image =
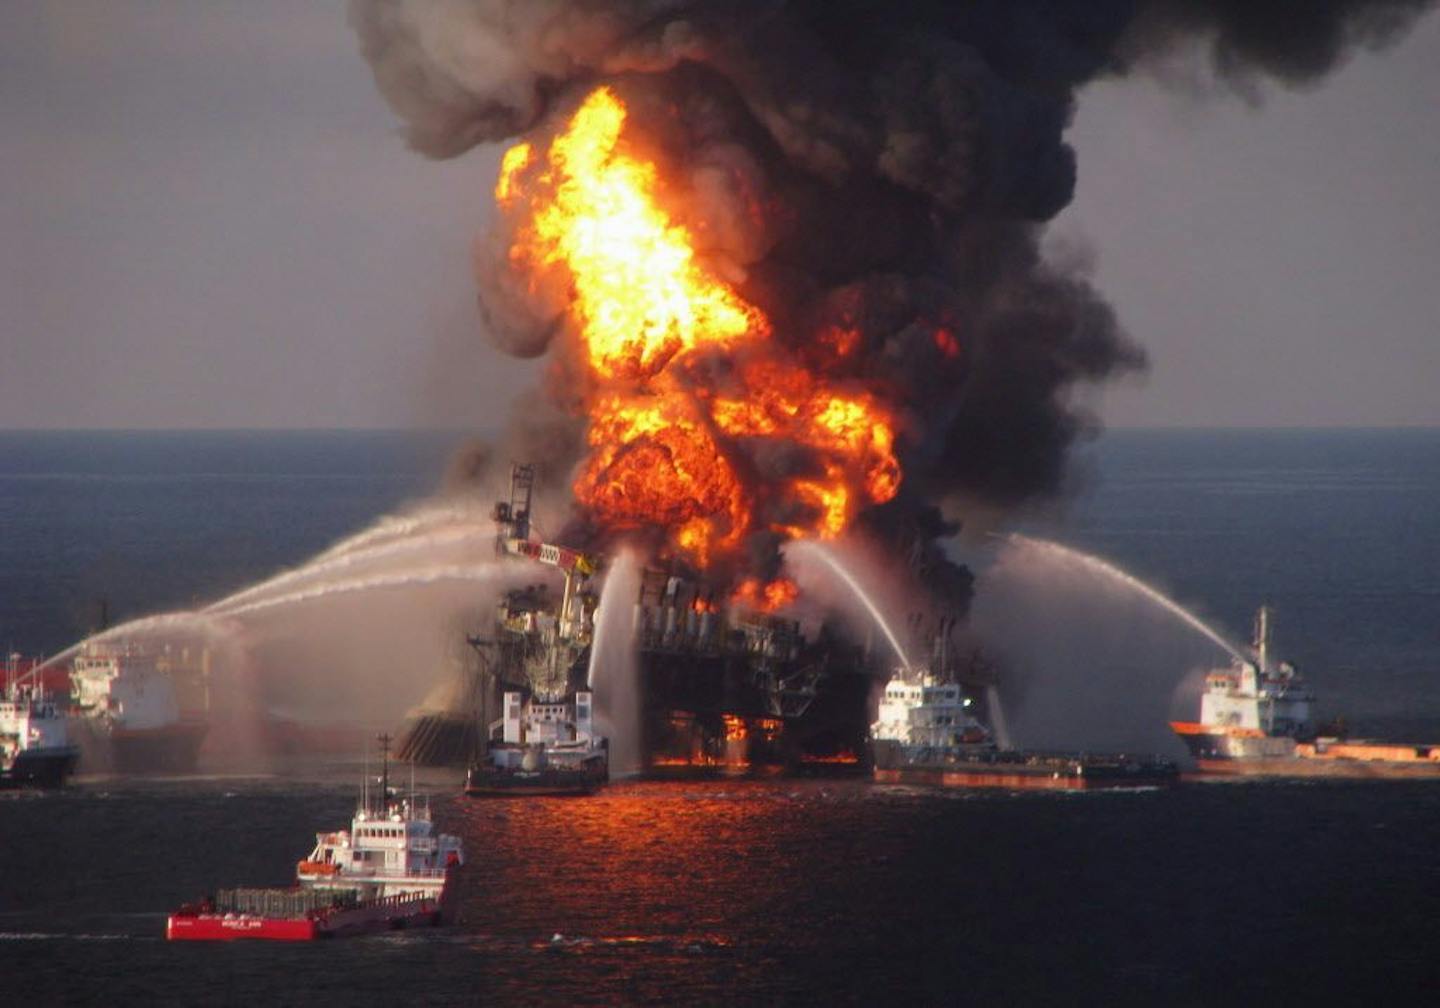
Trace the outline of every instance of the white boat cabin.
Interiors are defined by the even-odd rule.
[[[315,888],[361,889],[363,898],[384,897],[403,893],[426,892],[439,893],[444,886],[447,869],[463,864],[463,849],[459,837],[435,833],[428,805],[409,799],[387,803],[381,808],[362,806],[355,814],[349,830],[317,834],[314,850],[297,867],[297,878],[302,885]]]
[[[1254,661],[1235,660],[1230,667],[1210,671],[1206,676],[1201,700],[1200,723],[1208,727],[1254,732],[1266,735],[1304,738],[1315,731],[1312,709],[1314,697],[1296,669],[1287,662],[1271,663],[1269,651],[1269,610],[1263,607],[1257,615]]]
[[[898,674],[887,682],[878,707],[877,718],[871,727],[872,739],[898,742],[903,745],[934,748],[991,744],[990,732],[970,711],[974,701],[964,696],[960,685],[952,681],[942,681],[922,672],[917,677]]]

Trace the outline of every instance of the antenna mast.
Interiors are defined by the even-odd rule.
[[[381,784],[382,788],[381,803],[381,809],[382,815],[387,812],[389,795],[388,782],[388,755],[392,737],[387,733],[383,733],[378,738],[382,759],[382,767]]]

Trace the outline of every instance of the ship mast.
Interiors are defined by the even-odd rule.
[[[387,733],[382,733],[378,738],[382,760],[381,789],[381,812],[383,816],[388,810],[388,755],[392,737]]]
[[[1255,638],[1254,642],[1260,674],[1264,675],[1268,667],[1268,646],[1270,607],[1262,605],[1257,612],[1255,626]]]

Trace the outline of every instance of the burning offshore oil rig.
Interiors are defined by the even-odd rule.
[[[864,645],[847,642],[825,625],[808,641],[798,621],[764,610],[765,601],[740,593],[722,596],[677,559],[665,566],[647,565],[639,572],[633,598],[605,599],[628,609],[634,643],[639,767],[649,773],[776,768],[858,767],[862,760],[872,684],[886,673],[885,662]],[[534,467],[517,463],[512,470],[510,497],[494,506],[497,553],[557,570],[564,580],[559,594],[543,583],[510,590],[499,599],[486,630],[467,637],[474,658],[458,671],[444,708],[412,713],[402,736],[399,756],[425,764],[469,765],[484,759],[488,751],[520,741],[518,706],[540,713],[532,731],[547,723],[568,724],[576,744],[594,735],[590,680],[600,598],[591,583],[605,566],[605,558],[531,538]],[[597,695],[592,703],[604,711],[608,699]]]
[[[508,330],[528,354],[554,346],[548,398],[575,422],[541,449],[569,479],[574,508],[556,543],[531,535],[536,469],[515,466],[509,498],[496,506],[497,552],[554,568],[563,578],[563,592],[536,585],[505,594],[490,626],[469,638],[475,659],[443,710],[417,716],[403,739],[402,757],[451,763],[486,757],[494,774],[522,763],[534,774],[553,756],[573,771],[606,744],[590,715],[607,700],[592,692],[598,600],[591,580],[625,542],[639,542],[646,555],[631,598],[604,600],[611,624],[617,605],[633,609],[623,631],[633,637],[639,712],[630,734],[642,767],[857,765],[862,761],[872,682],[890,673],[865,648],[824,621],[805,634],[792,616],[799,587],[783,574],[781,550],[787,542],[833,540],[861,528],[897,559],[924,598],[919,622],[950,627],[969,599],[970,577],[945,557],[936,537],[953,530],[930,499],[937,481],[902,494],[901,449],[917,446],[922,417],[905,398],[915,384],[902,374],[921,366],[928,382],[963,379],[967,367],[948,311],[926,312],[911,320],[914,361],[895,356],[856,292],[802,320],[748,296],[701,246],[662,167],[661,151],[637,142],[663,126],[651,101],[619,85],[595,87],[539,136],[506,150],[495,187],[504,257],[482,275],[482,300],[497,334]],[[525,412],[518,417],[521,445],[546,422]]]
[[[1077,389],[1144,367],[1145,357],[1091,281],[1085,258],[1044,248],[1045,226],[1073,199],[1077,158],[1066,137],[1080,87],[1200,44],[1224,79],[1250,94],[1256,73],[1290,84],[1319,78],[1358,45],[1380,44],[1416,17],[1424,4],[1352,0],[1279,10],[1243,3],[1030,4],[1007,2],[878,5],[815,0],[722,4],[558,0],[550,4],[351,0],[351,18],[378,85],[417,152],[452,159],[482,144],[503,142],[488,231],[472,249],[483,331],[505,354],[547,360],[542,392],[519,403],[503,457],[541,458],[575,505],[554,546],[530,538],[528,481],[498,514],[503,549],[561,569],[566,584],[559,599],[536,588],[511,593],[472,649],[479,670],[448,710],[472,709],[474,717],[421,719],[410,736],[418,752],[469,751],[487,743],[506,691],[531,696],[583,692],[596,610],[590,580],[622,541],[640,539],[650,559],[632,600],[648,760],[716,760],[731,749],[840,758],[858,743],[868,682],[864,650],[823,632],[803,638],[785,617],[797,587],[782,575],[784,544],[865,538],[891,558],[927,628],[908,635],[923,641],[965,614],[972,582],[942,548],[962,513],[995,515],[1063,490],[1067,449],[1094,424]]]

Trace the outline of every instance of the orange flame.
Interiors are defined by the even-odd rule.
[[[767,528],[788,537],[834,537],[842,532],[862,507],[893,499],[901,483],[892,413],[869,392],[831,386],[773,340],[768,318],[699,260],[691,232],[662,206],[658,166],[627,154],[622,138],[628,111],[614,91],[602,86],[589,95],[541,157],[525,142],[506,151],[494,192],[503,210],[524,214],[510,251],[511,263],[538,278],[556,271],[572,295],[567,310],[585,360],[589,454],[573,482],[577,500],[606,528],[657,526],[667,530],[672,546],[703,568],[722,555],[734,555],[747,533]],[[754,439],[779,440],[807,448],[813,470],[773,485],[745,481],[744,446]],[[857,330],[832,328],[815,336],[836,357],[847,355],[859,337]],[[732,369],[696,367],[699,353],[742,351],[746,365]]]
[[[799,593],[798,588],[793,581],[782,578],[763,583],[758,578],[750,577],[742,580],[732,594],[732,601],[744,607],[761,612],[773,612],[795,601]]]

